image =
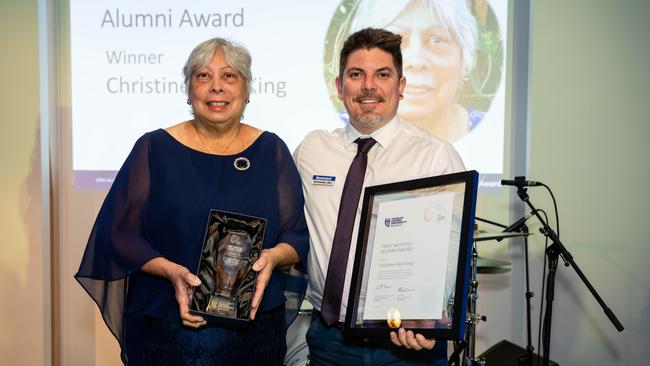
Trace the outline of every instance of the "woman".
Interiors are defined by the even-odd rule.
[[[76,278],[99,305],[105,321],[122,346],[122,361],[130,365],[171,364],[175,365],[281,365],[286,351],[283,288],[286,280],[276,269],[305,261],[308,245],[308,237],[303,210],[303,198],[299,177],[287,147],[277,136],[240,122],[251,91],[250,55],[245,48],[223,39],[215,38],[198,45],[191,53],[183,69],[193,119],[145,134],[137,142],[118,174],[97,218]],[[267,219],[262,252],[252,268],[258,273],[250,316],[251,326],[243,331],[206,325],[206,319],[188,313],[192,289],[202,283],[194,273],[199,263],[208,214],[212,208]]]
[[[359,4],[350,27],[351,32],[367,27],[380,27],[402,35],[403,72],[407,82],[403,97],[398,112],[400,117],[411,122],[438,137],[453,143],[463,137],[481,121],[485,113],[464,107],[456,102],[464,80],[474,67],[476,46],[478,34],[476,21],[470,12],[466,0],[362,0]]]

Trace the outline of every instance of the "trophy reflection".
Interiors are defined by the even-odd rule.
[[[230,230],[219,241],[216,267],[216,281],[213,294],[211,296],[207,307],[207,311],[223,316],[235,317],[237,314],[237,291],[240,280],[246,273],[242,273],[246,268],[249,261],[252,244],[252,239],[246,231],[240,230]]]

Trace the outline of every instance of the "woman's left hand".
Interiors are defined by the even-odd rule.
[[[271,277],[273,270],[278,266],[290,265],[299,261],[299,258],[294,248],[287,243],[278,243],[275,247],[262,250],[262,251],[259,257],[252,267],[254,271],[258,272],[257,276],[255,292],[252,299],[252,305],[250,315],[250,320],[254,319],[261,303],[265,289]]]

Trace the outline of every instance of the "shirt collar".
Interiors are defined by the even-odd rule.
[[[397,115],[385,125],[368,135],[362,134],[353,127],[351,123],[347,124],[344,131],[344,142],[346,147],[352,145],[357,138],[366,138],[371,137],[376,140],[378,144],[383,148],[386,148],[394,139],[400,124],[402,123]]]

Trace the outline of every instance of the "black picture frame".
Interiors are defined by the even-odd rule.
[[[359,231],[345,322],[344,331],[346,336],[368,338],[388,338],[390,333],[401,326],[431,338],[451,340],[460,340],[464,338],[467,308],[471,253],[479,173],[473,170],[463,172],[367,187],[365,190],[359,226]],[[447,273],[442,291],[442,316],[438,319],[400,319],[399,323],[389,317],[390,309],[385,319],[364,319],[365,296],[368,292],[369,274],[374,250],[383,250],[375,248],[375,233],[378,225],[390,226],[393,221],[378,217],[379,206],[384,202],[391,202],[410,198],[431,197],[442,193],[454,193],[446,196],[452,203],[450,222],[451,229],[447,251]],[[397,223],[408,222],[408,218],[398,218]]]

